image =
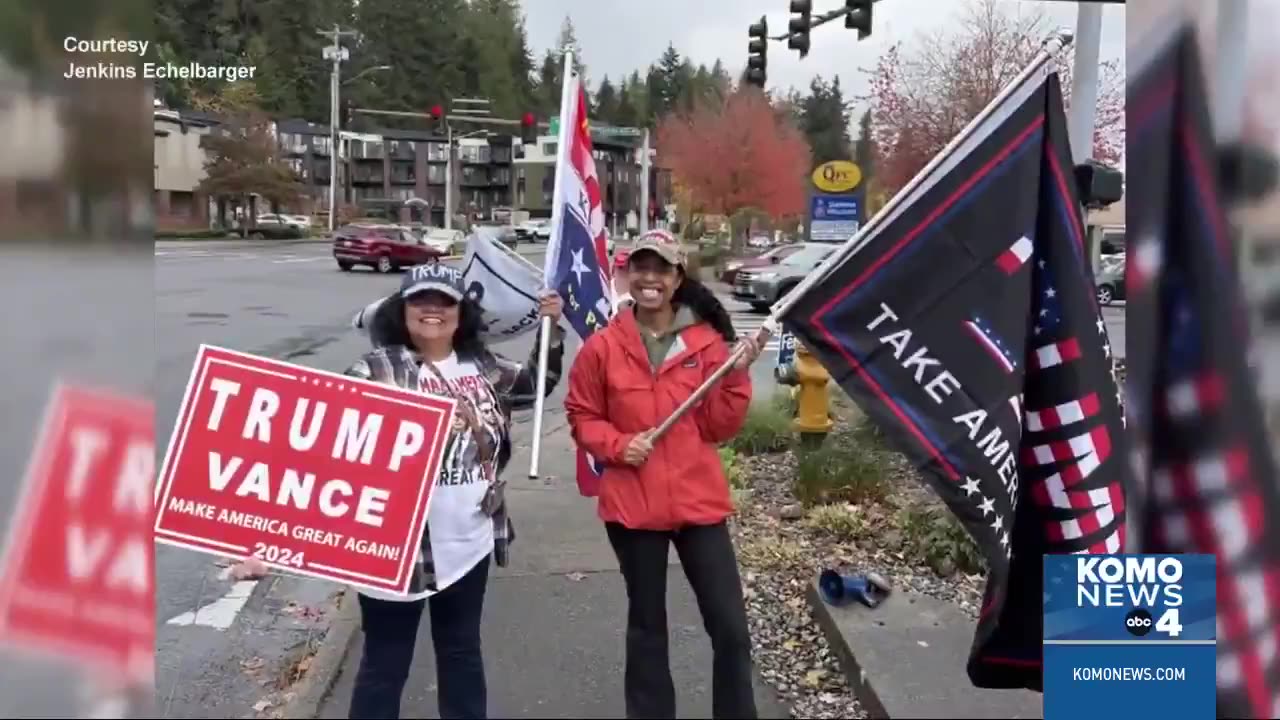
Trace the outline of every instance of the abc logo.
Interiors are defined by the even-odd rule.
[[[1129,633],[1136,636],[1144,636],[1151,631],[1153,624],[1152,616],[1146,609],[1140,608],[1135,608],[1126,615],[1125,622],[1125,626]]]

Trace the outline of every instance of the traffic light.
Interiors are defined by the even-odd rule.
[[[812,0],[791,0],[790,7],[791,12],[796,15],[789,21],[789,29],[788,48],[799,51],[801,58],[806,57],[810,47],[810,39]]]
[[[845,28],[858,30],[859,40],[863,40],[871,34],[872,22],[872,8],[874,0],[846,0],[845,5],[847,12],[845,16]]]
[[[428,121],[429,128],[431,132],[442,132],[444,129],[443,123],[444,119],[444,111],[443,106],[439,104],[435,104],[429,109],[430,118]]]
[[[521,121],[521,141],[526,145],[535,144],[537,141],[538,129],[535,115],[531,112],[527,112],[523,114]]]
[[[751,25],[749,29],[749,53],[746,74],[746,81],[763,89],[767,76],[767,56],[768,28],[766,16],[762,16],[759,22]]]
[[[1075,166],[1074,172],[1078,190],[1082,204],[1089,208],[1102,208],[1117,202],[1123,197],[1124,177],[1120,171],[1093,160]]]

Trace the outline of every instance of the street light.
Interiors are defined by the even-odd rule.
[[[393,66],[387,65],[380,65],[378,66],[370,67],[345,80],[342,84],[345,85],[353,82],[372,72],[385,71],[391,70]]]

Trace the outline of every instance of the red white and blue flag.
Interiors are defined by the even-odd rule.
[[[1150,349],[1129,361],[1126,382],[1127,414],[1135,476],[1133,535],[1145,553],[1200,553],[1216,555],[1217,717],[1280,718],[1280,484],[1256,384],[1246,360],[1250,344],[1233,245],[1219,191],[1216,154],[1194,28],[1182,25],[1157,49],[1148,65],[1129,76],[1129,160],[1143,182],[1130,184],[1133,260],[1126,267],[1130,345]]]
[[[607,326],[612,312],[612,290],[600,186],[596,172],[585,96],[578,75],[574,72],[564,88],[560,115],[562,122],[557,161],[551,237],[547,248],[545,272],[549,287],[556,289],[565,300],[565,318],[584,341],[597,331]],[[577,465],[577,480],[581,494],[590,497],[598,495],[601,467],[579,447]]]
[[[990,571],[967,671],[978,687],[1042,689],[1043,555],[1118,552],[1125,544],[1125,458],[1122,416],[1106,329],[1097,307],[1071,162],[1059,79],[1047,66],[1020,86],[865,238],[782,318],[894,445],[907,456],[980,547]]]

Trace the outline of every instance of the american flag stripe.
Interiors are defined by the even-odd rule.
[[[1112,449],[1109,432],[1105,426],[1097,426],[1086,432],[1068,439],[1024,448],[1023,459],[1025,463],[1039,465],[1050,465],[1079,460],[1083,463],[1089,463],[1089,472],[1084,472],[1080,477],[1085,477],[1092,471],[1094,462],[1099,463],[1109,457]],[[1097,460],[1089,460],[1092,455]]]
[[[1194,378],[1180,381],[1171,384],[1166,392],[1165,399],[1165,412],[1171,417],[1177,419],[1188,419],[1198,417],[1201,413],[1216,411],[1225,400],[1225,389],[1221,376],[1215,373],[1206,373]]]
[[[1044,369],[1079,359],[1081,355],[1080,347],[1077,338],[1072,338],[1064,341],[1049,344],[1036,349],[1033,355],[1034,368]]]
[[[1101,405],[1097,393],[1091,393],[1084,398],[1064,403],[1051,408],[1037,411],[1027,411],[1026,420],[1028,430],[1035,432],[1053,429],[1076,423],[1095,416],[1100,412]]]
[[[1011,275],[1017,272],[1027,261],[1031,257],[1033,250],[1033,244],[1030,238],[1023,236],[1013,243],[1010,248],[1000,254],[996,260],[996,264],[1004,273]]]

